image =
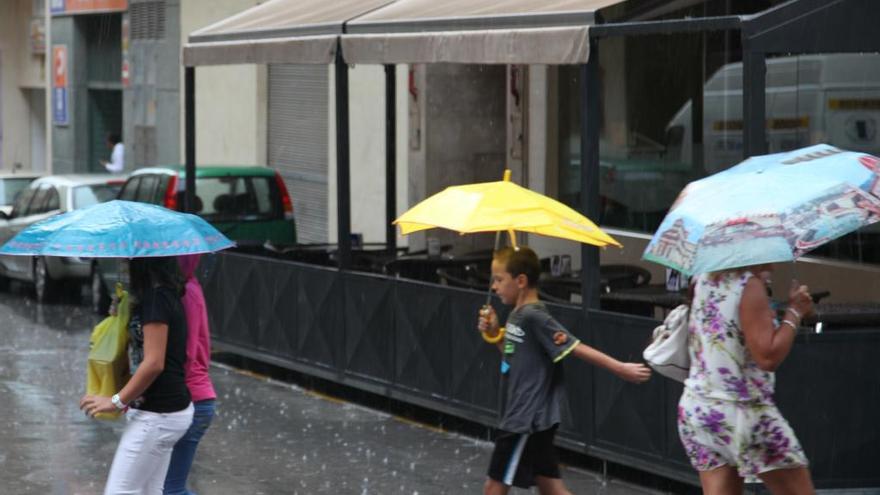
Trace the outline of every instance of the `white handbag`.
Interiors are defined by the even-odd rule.
[[[643,351],[643,359],[657,372],[676,381],[683,382],[688,377],[690,365],[690,358],[688,350],[688,332],[689,306],[684,304],[675,308],[668,314],[663,323],[654,329],[651,344]]]

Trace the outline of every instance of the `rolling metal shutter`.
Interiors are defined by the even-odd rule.
[[[284,180],[292,199],[297,226],[298,241],[302,243],[324,243],[328,241],[327,183],[328,121],[328,68],[324,65],[269,65],[268,132],[268,164],[279,171]]]

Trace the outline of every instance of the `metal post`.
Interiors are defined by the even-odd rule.
[[[750,49],[744,38],[743,43],[743,158],[767,153],[766,122],[766,103],[765,99],[766,79],[766,53],[756,52]]]
[[[580,145],[581,163],[581,213],[598,223],[599,209],[599,135],[600,129],[599,92],[600,88],[599,77],[598,40],[592,38],[588,63],[581,66],[580,88],[581,96],[581,141]],[[582,296],[584,309],[599,309],[599,251],[596,247],[583,244],[581,250]]]
[[[396,241],[396,228],[392,223],[397,215],[396,192],[396,67],[393,63],[385,66],[386,105],[385,109],[386,133],[386,246],[389,256],[395,256],[397,248]]]
[[[349,127],[349,98],[348,67],[342,56],[340,45],[336,51],[335,70],[335,89],[337,168],[337,177],[338,265],[340,269],[346,269],[350,267],[351,261],[350,191]]]
[[[195,177],[196,173],[196,150],[195,145],[196,141],[195,128],[196,117],[195,110],[195,67],[185,67],[184,93],[185,117],[185,190],[184,211],[192,213],[195,209],[196,185]]]

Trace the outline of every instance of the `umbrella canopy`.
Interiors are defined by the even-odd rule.
[[[118,200],[114,200],[56,216],[34,224],[23,230],[0,248],[0,254],[31,256],[74,256],[94,258],[123,258],[169,256],[214,252],[234,246],[233,242],[200,217],[190,214],[181,213],[150,204]]]
[[[509,181],[509,170],[501,181],[449,187],[417,204],[394,222],[404,235],[419,231],[438,227],[465,233],[519,231],[561,238],[598,246],[621,245],[587,218],[566,205],[517,185]]]
[[[755,157],[727,170],[689,184],[680,194],[647,247],[643,258],[675,269],[689,275],[765,263],[791,261],[824,243],[880,220],[880,189],[879,158],[862,153],[845,151],[825,144],[788,152]]]

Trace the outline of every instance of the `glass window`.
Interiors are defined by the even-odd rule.
[[[19,179],[6,179],[0,180],[0,204],[6,205],[13,204],[18,196],[34,179],[28,178],[23,178]]]
[[[73,189],[73,209],[79,209],[84,208],[92,205],[109,201],[115,198],[119,192],[120,187],[118,185],[101,184],[97,185],[80,186]]]
[[[43,213],[47,211],[46,204],[50,194],[50,187],[41,187],[37,191],[25,212],[24,213],[25,216]]]
[[[282,215],[275,183],[273,177],[252,177],[231,176],[227,177],[198,178],[196,189],[202,205],[200,215],[216,221],[221,221],[225,219],[267,219],[276,218]]]
[[[826,53],[794,56],[780,56],[767,58],[766,95],[767,143],[769,152],[781,152],[821,143],[827,143],[845,150],[864,152],[875,156],[880,155],[880,53],[844,54]],[[822,246],[811,252],[811,255],[861,263],[880,263],[880,225],[873,224]]]
[[[61,209],[60,202],[60,197],[58,192],[55,187],[49,187],[48,194],[45,206],[45,211],[53,211]]]
[[[12,218],[20,217],[25,215],[29,205],[36,193],[36,189],[29,188],[19,195],[15,202],[12,212],[10,216]]]
[[[156,204],[156,190],[158,185],[159,179],[156,175],[145,175],[141,177],[135,200],[141,202]]]
[[[118,199],[130,201],[135,201],[137,196],[137,192],[138,186],[141,180],[141,177],[132,177],[125,183],[121,191],[120,191]]]
[[[715,37],[698,34],[681,34],[668,36],[648,36],[602,40],[599,50],[600,106],[599,110],[600,144],[600,211],[597,219],[601,225],[651,234],[659,225],[673,201],[688,182],[741,161],[742,147],[741,100],[738,81],[741,68],[727,61],[733,56],[728,45],[732,40],[721,35]],[[559,111],[559,158],[558,195],[560,200],[576,208],[580,207],[581,180],[580,133],[581,105],[580,68],[572,66],[561,66],[558,71]],[[717,130],[714,135],[710,130],[713,124]]]

